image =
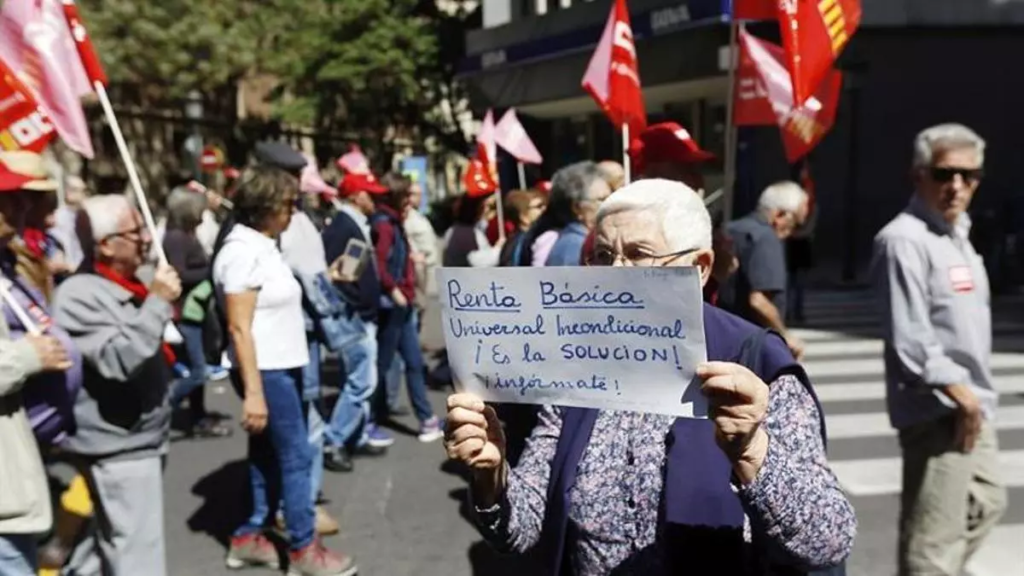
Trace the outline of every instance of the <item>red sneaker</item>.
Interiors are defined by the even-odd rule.
[[[290,563],[287,576],[353,576],[357,574],[358,569],[352,558],[346,555],[334,552],[324,547],[319,540],[315,541],[299,551],[290,552]]]
[[[273,569],[279,569],[280,561],[276,547],[262,534],[256,533],[238,537],[232,537],[226,562],[226,566],[231,569],[239,569],[247,567],[265,567]]]

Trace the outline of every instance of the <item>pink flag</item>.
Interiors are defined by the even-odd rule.
[[[500,120],[494,130],[494,141],[520,162],[534,164],[539,164],[543,163],[543,158],[526,132],[519,120],[514,109],[509,109]]]
[[[335,196],[337,192],[334,187],[327,184],[320,175],[316,161],[311,155],[303,154],[307,162],[300,175],[300,189],[303,193],[312,194],[318,194],[328,196]]]
[[[487,156],[486,161],[491,167],[495,166],[497,161],[497,154],[495,136],[495,125],[492,111],[488,109],[477,137],[478,147],[482,146]]]
[[[626,0],[614,0],[605,28],[589,63],[581,84],[618,129],[625,125],[629,125],[630,133],[635,137],[646,127],[647,121],[632,30]]]
[[[92,91],[59,0],[5,0],[0,11],[0,55],[20,79],[33,90],[41,106],[46,112],[58,133],[69,147],[88,158],[92,158],[94,153],[80,98]]]
[[[353,144],[347,153],[343,155],[337,160],[336,164],[344,173],[359,174],[371,174],[368,159],[361,151],[358,145]]]

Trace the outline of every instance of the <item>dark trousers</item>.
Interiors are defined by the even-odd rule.
[[[387,419],[386,377],[396,354],[400,355],[405,365],[406,385],[415,414],[422,423],[434,415],[427,396],[424,369],[424,362],[420,346],[414,308],[406,308],[381,309],[379,317],[378,346],[378,385],[374,395],[373,406],[377,423]]]

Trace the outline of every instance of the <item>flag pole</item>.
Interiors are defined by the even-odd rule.
[[[738,36],[742,25],[736,20],[734,16],[730,15],[730,36],[728,56],[728,68],[726,124],[724,181],[722,201],[724,220],[729,221],[732,216],[736,175],[738,136],[737,128],[734,124],[735,106],[735,95],[737,78],[738,58]]]
[[[121,156],[126,168],[131,186],[133,190],[139,209],[154,241],[154,246],[161,264],[167,264],[167,259],[162,244],[158,241],[157,228],[145,194],[134,162],[129,151],[118,121],[114,112],[104,85],[96,80],[93,85],[113,134]]]
[[[33,336],[41,336],[42,332],[36,323],[33,321],[24,308],[13,296],[9,289],[10,281],[5,277],[0,283],[0,296],[11,309],[13,313],[22,324],[26,332]]]
[[[628,152],[630,140],[630,132],[628,123],[623,123],[622,128],[622,148],[623,156],[624,178],[624,183],[628,185],[631,183],[631,167],[630,158]]]
[[[524,163],[520,161],[517,162],[519,184],[520,190],[527,190],[526,184],[525,171]]]

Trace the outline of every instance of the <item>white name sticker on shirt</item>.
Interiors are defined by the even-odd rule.
[[[695,367],[706,359],[701,288],[696,268],[547,267],[543,268],[444,268],[439,270],[444,335],[451,365],[461,391],[472,392],[486,401],[558,405],[667,414],[682,417],[707,417],[706,403],[695,380]]]
[[[970,292],[974,290],[974,283],[970,267],[968,266],[954,266],[949,268],[949,276],[954,291],[960,293]]]

